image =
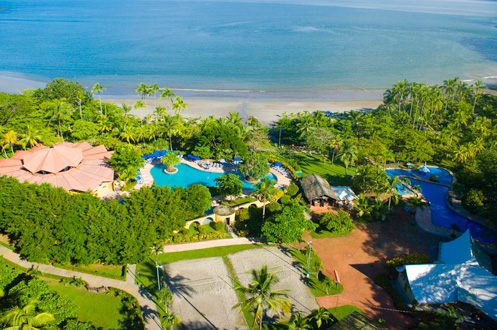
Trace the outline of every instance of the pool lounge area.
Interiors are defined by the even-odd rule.
[[[489,237],[487,231],[483,225],[466,218],[455,212],[447,205],[446,197],[450,190],[448,186],[441,184],[432,183],[416,179],[413,174],[420,177],[418,170],[387,169],[386,172],[390,177],[402,175],[408,177],[412,185],[420,185],[422,193],[427,201],[431,203],[431,221],[434,225],[452,230],[453,224],[457,225],[459,232],[464,232],[469,229],[472,236],[476,239],[486,243],[490,243],[495,241],[495,237]],[[452,175],[447,170],[433,167],[428,167],[431,174],[439,176],[440,183],[449,184],[453,181]],[[429,173],[424,178],[430,178]]]

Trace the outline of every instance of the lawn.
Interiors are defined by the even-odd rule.
[[[310,174],[314,173],[326,179],[332,185],[339,186],[346,185],[350,185],[350,179],[347,177],[345,177],[345,167],[338,164],[335,160],[335,164],[327,163],[323,163],[317,156],[300,153],[296,153],[291,155],[291,156],[298,164],[301,168],[303,173],[302,178]],[[355,175],[355,169],[349,165],[348,175]]]
[[[310,232],[310,236],[313,238],[326,238],[344,236],[348,235],[352,232],[351,231],[343,232],[331,232],[327,230],[323,230],[318,228],[316,231],[312,231]]]
[[[329,279],[331,280],[327,291],[325,282],[326,276],[320,271],[321,265],[321,261],[317,255],[313,250],[311,256],[308,282],[308,286],[310,290],[315,297],[320,297],[330,295],[334,295],[343,292],[343,286],[339,283],[335,283],[334,279]],[[304,251],[297,249],[292,248],[291,251],[293,258],[297,261],[304,271],[306,271],[308,266],[307,258],[308,256],[307,251]]]
[[[100,293],[100,294],[88,292],[85,288],[77,288],[73,286],[65,286],[56,284],[52,284],[49,286],[61,296],[71,301],[77,306],[76,313],[78,319],[85,322],[90,322],[97,327],[101,327],[104,329],[122,329],[127,316],[120,311],[125,310],[124,306],[120,298],[110,294]]]
[[[126,280],[126,266],[116,266],[95,264],[89,265],[77,265],[65,264],[53,263],[52,265],[55,267],[71,270],[94,275],[121,280]]]
[[[350,314],[355,311],[359,312],[359,313],[363,314],[363,311],[359,308],[355,306],[351,305],[346,305],[335,308],[329,308],[328,310],[338,321],[342,319]]]

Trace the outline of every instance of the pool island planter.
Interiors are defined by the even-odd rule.
[[[167,168],[162,171],[166,174],[172,175],[175,174],[180,170],[178,168],[174,168],[174,171],[168,171],[168,169]]]

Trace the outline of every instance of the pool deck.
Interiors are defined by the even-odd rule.
[[[237,166],[221,167],[209,167],[208,169],[200,165],[195,162],[182,159],[181,163],[185,164],[200,171],[216,173],[228,173],[237,170]],[[139,189],[144,186],[153,186],[154,180],[150,172],[153,167],[161,163],[159,160],[154,160],[154,161],[145,165],[140,171],[143,178],[143,184],[137,184],[134,189]],[[283,186],[286,187],[290,185],[292,180],[289,175],[284,175],[277,171],[273,168],[269,171],[277,177],[277,182],[274,186],[278,188]]]

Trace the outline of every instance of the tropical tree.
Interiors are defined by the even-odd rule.
[[[124,128],[126,128],[127,123],[128,125],[128,121],[129,117],[128,116],[131,110],[132,110],[132,106],[128,105],[125,103],[124,102],[121,106],[121,108],[123,112],[123,116],[125,120]]]
[[[331,314],[326,308],[322,307],[318,307],[317,309],[312,311],[312,315],[311,318],[315,321],[318,328],[318,329],[322,327],[323,322],[326,323],[332,321]]]
[[[235,290],[240,293],[246,298],[241,302],[233,306],[233,308],[240,307],[240,312],[243,310],[252,310],[254,314],[254,322],[252,327],[259,323],[259,329],[262,329],[263,319],[264,315],[269,311],[276,312],[279,317],[281,317],[281,313],[289,313],[291,308],[291,303],[288,299],[287,292],[290,290],[273,290],[274,285],[279,282],[277,275],[269,272],[267,266],[263,266],[260,270],[251,270],[252,282],[246,287],[235,280]]]
[[[257,189],[251,194],[253,195],[257,195],[261,197],[262,198],[263,206],[263,213],[262,218],[264,222],[265,216],[265,214],[266,202],[271,199],[272,196],[277,192],[277,188],[273,187],[276,183],[275,181],[269,178],[263,178],[260,182],[254,185]]]
[[[169,310],[169,304],[173,299],[173,297],[171,293],[166,287],[162,287],[159,293],[158,299],[159,301],[159,303],[163,304],[165,309],[166,314],[168,314]]]
[[[188,109],[188,105],[184,103],[181,97],[176,97],[176,98],[173,104],[172,105],[172,109],[176,111],[174,112],[178,115],[181,110],[185,110]]]
[[[267,160],[267,158],[263,155],[254,151],[250,151],[246,157],[244,157],[244,161],[238,166],[241,173],[245,175],[248,181],[254,181],[265,177],[270,170]]]
[[[161,93],[160,98],[164,98],[172,103],[171,104],[171,106],[174,102],[174,100],[176,96],[174,92],[171,91],[167,88],[165,88]]]
[[[155,83],[148,86],[150,93],[154,95],[154,107],[157,107],[156,96],[158,91],[159,92],[160,90],[159,85]]]
[[[128,181],[136,176],[137,170],[141,168],[143,165],[144,160],[140,156],[135,146],[124,145],[116,150],[112,155],[111,159],[109,160],[113,167],[115,172],[120,174],[121,179],[127,182]]]
[[[53,315],[45,312],[40,313],[37,307],[38,301],[31,301],[23,307],[16,306],[9,310],[5,315],[2,320],[5,324],[9,325],[8,330],[37,330],[51,322],[53,322],[55,319]]]
[[[339,157],[346,167],[345,176],[347,176],[348,170],[349,165],[353,165],[356,159],[357,159],[358,151],[357,147],[349,140],[345,140],[340,149]]]
[[[138,88],[136,90],[143,100],[144,99],[152,94],[151,93],[150,87],[143,83],[140,83],[138,86]]]
[[[483,88],[482,87],[483,83],[482,81],[478,81],[472,86],[473,88],[473,93],[474,97],[473,106],[473,114],[475,111],[476,103],[478,98],[480,98],[482,94],[481,93]]]
[[[173,330],[175,325],[178,325],[181,321],[181,319],[173,313],[165,313],[167,314],[163,316],[163,322],[164,322],[166,327],[170,327],[170,330]]]
[[[170,152],[168,153],[162,157],[162,163],[167,165],[167,167],[166,171],[169,172],[175,172],[174,164],[178,164],[181,162],[178,156],[173,152]]]
[[[172,136],[177,134],[179,133],[179,129],[180,119],[179,115],[172,116],[168,114],[166,114],[164,118],[164,122],[162,124],[162,128],[165,132],[165,134],[169,139],[170,150],[172,151],[173,149],[172,140]]]
[[[100,109],[102,116],[103,114],[103,112],[101,98],[100,96],[101,94],[106,88],[102,86],[98,83],[96,83],[93,87],[91,91],[92,92],[92,96],[96,93],[98,93],[99,99]]]
[[[309,319],[303,316],[300,312],[295,312],[297,313],[292,313],[292,315],[288,325],[288,329],[291,330],[303,330],[312,329],[312,325],[310,324]]]
[[[53,120],[58,123],[58,136],[62,137],[63,142],[64,140],[61,123],[69,119],[72,112],[72,107],[64,99],[58,100],[60,99],[54,99],[56,100],[43,102],[39,107],[47,111],[45,116],[51,121]]]
[[[242,194],[243,184],[238,175],[232,174],[231,173],[221,176],[215,179],[216,183],[218,187],[218,191],[220,195],[226,198],[228,196],[238,196]]]
[[[3,151],[4,151],[6,158],[8,158],[7,154],[5,151],[6,148],[9,147],[11,148],[12,155],[14,154],[13,147],[13,145],[17,143],[18,139],[17,134],[14,130],[10,130],[2,136],[1,144],[3,145],[2,150]]]
[[[27,125],[26,128],[25,133],[21,134],[21,138],[22,138],[20,141],[25,151],[27,145],[30,145],[31,147],[36,146],[41,139],[41,137],[38,130],[34,129],[31,125]]]

